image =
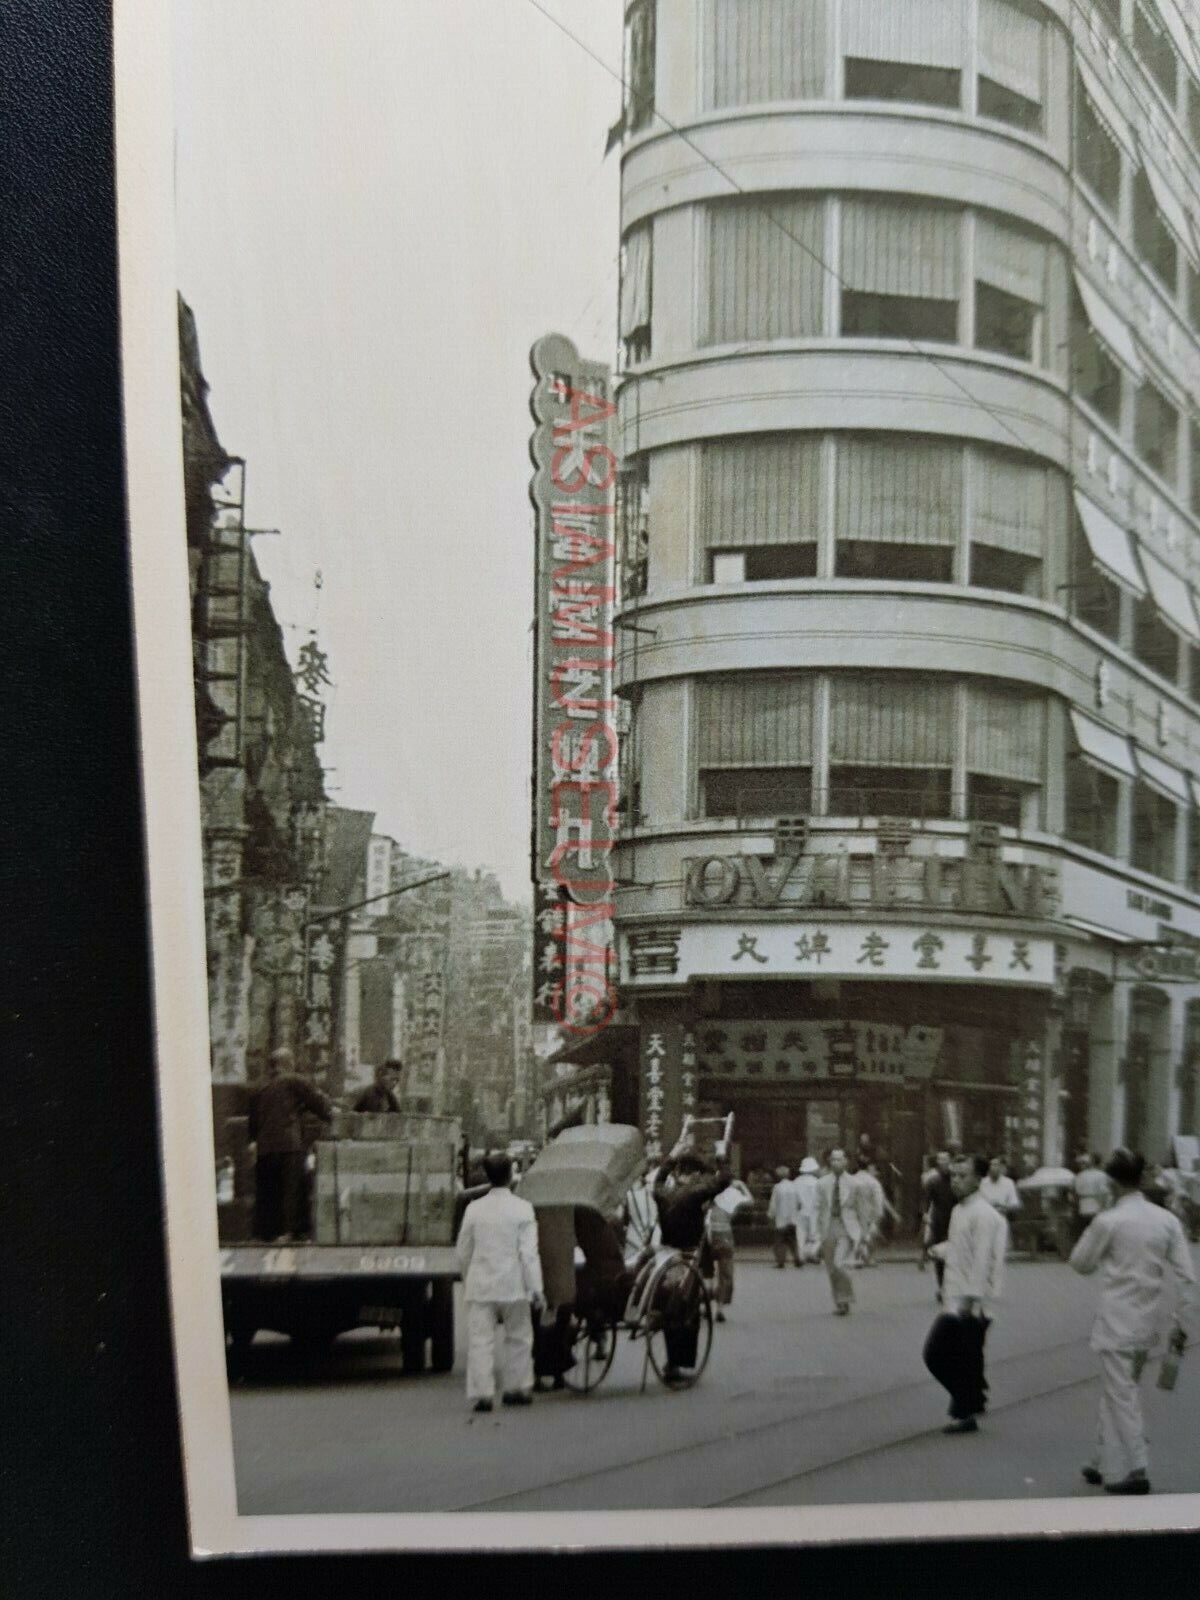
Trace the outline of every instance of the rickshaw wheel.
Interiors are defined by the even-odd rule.
[[[575,1393],[588,1393],[601,1383],[613,1364],[617,1340],[616,1326],[612,1323],[589,1323],[587,1319],[577,1319],[572,1324],[571,1352],[575,1364],[563,1374],[565,1385]]]
[[[711,1352],[714,1326],[714,1314],[712,1301],[696,1261],[688,1260],[683,1284],[672,1293],[683,1296],[697,1295],[699,1318],[696,1359],[693,1368],[671,1370],[667,1350],[665,1327],[661,1313],[652,1305],[646,1317],[645,1334],[648,1356],[658,1378],[666,1387],[675,1390],[685,1390],[695,1385],[703,1374]]]

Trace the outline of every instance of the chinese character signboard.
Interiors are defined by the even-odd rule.
[[[563,893],[552,885],[534,883],[533,957],[531,1022],[543,1025],[559,1023],[562,993],[562,977],[569,903]]]
[[[535,381],[530,403],[535,424],[530,450],[535,470],[529,487],[535,514],[534,726],[532,880],[556,892],[565,909],[557,966],[535,973],[535,996],[544,976],[550,984],[542,1011],[573,1033],[589,1033],[603,1027],[616,1007],[609,962],[613,889],[611,855],[616,826],[618,747],[613,696],[615,578],[614,573],[617,460],[613,445],[615,408],[608,367],[582,359],[569,339],[551,334],[539,340],[530,355]]]
[[[1053,941],[1010,931],[973,931],[943,926],[856,920],[824,923],[692,923],[671,931],[669,959],[646,960],[645,930],[627,930],[621,937],[622,980],[633,985],[681,983],[699,977],[911,978],[1051,988],[1055,979]],[[662,935],[656,930],[654,950],[666,947]]]
[[[697,1068],[695,1038],[667,1013],[660,1017],[648,1007],[642,1026],[639,1118],[644,1137],[647,1159],[653,1162],[663,1160],[678,1138],[682,1126],[685,1092],[683,1079],[685,1072],[691,1076],[690,1093],[691,1107],[694,1111]],[[685,1047],[685,1038],[691,1042]]]
[[[825,1080],[850,1077],[859,1082],[905,1084],[932,1077],[944,1042],[942,1028],[861,1022],[722,1020],[700,1023],[696,1029],[697,1069],[711,1089],[711,1079],[767,1084]]]
[[[445,1022],[447,942],[441,935],[421,933],[406,936],[403,941],[404,991],[404,1025],[405,1093],[428,1102],[435,1112],[440,1110],[444,1091],[444,1028]]]

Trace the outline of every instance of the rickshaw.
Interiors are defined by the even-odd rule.
[[[570,1127],[543,1149],[522,1179],[518,1191],[536,1210],[546,1300],[556,1311],[565,1387],[583,1395],[598,1387],[611,1369],[620,1335],[643,1342],[642,1391],[651,1367],[666,1388],[689,1389],[701,1377],[711,1350],[715,1316],[698,1255],[644,1243],[627,1200],[644,1168],[644,1144],[637,1128],[616,1124]],[[627,1223],[634,1238],[627,1258]]]

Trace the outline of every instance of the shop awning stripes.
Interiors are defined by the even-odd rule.
[[[1151,786],[1168,798],[1187,806],[1192,803],[1192,795],[1187,777],[1181,770],[1135,744],[1134,753],[1141,778]]]
[[[1081,271],[1076,270],[1075,279],[1088,321],[1096,335],[1112,355],[1139,384],[1145,379],[1146,371],[1131,330],[1120,314],[1110,306],[1098,289],[1094,287]]]
[[[1128,157],[1133,161],[1140,164],[1140,153],[1134,131],[1109,90],[1081,56],[1077,55],[1076,62],[1086,93],[1097,114],[1109,129]]]
[[[1152,161],[1147,159],[1142,164],[1154,195],[1157,207],[1186,253],[1194,259],[1197,253],[1197,247],[1187,210],[1165,177],[1156,167]]]
[[[1104,573],[1120,586],[1139,598],[1146,596],[1147,589],[1129,533],[1095,502],[1077,489],[1075,496],[1076,507],[1094,560]]]
[[[1071,708],[1070,713],[1074,735],[1082,755],[1111,774],[1128,778],[1136,778],[1139,772],[1134,760],[1129,739],[1095,721],[1076,708]]]
[[[1166,620],[1194,644],[1200,645],[1200,624],[1188,583],[1152,553],[1142,541],[1140,545],[1141,562],[1155,604]]]

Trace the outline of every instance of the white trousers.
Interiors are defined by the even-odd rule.
[[[499,1363],[503,1393],[532,1390],[533,1384],[533,1331],[530,1302],[525,1300],[507,1302],[487,1301],[470,1301],[466,1303],[468,1348],[467,1367],[467,1395],[469,1399],[494,1398],[496,1387],[496,1370]],[[497,1353],[497,1334],[500,1329],[503,1335]]]
[[[1146,1359],[1145,1351],[1097,1351],[1102,1381],[1096,1455],[1091,1463],[1100,1470],[1107,1483],[1120,1481],[1136,1470],[1146,1471],[1148,1464],[1147,1441],[1142,1410],[1139,1381]]]

